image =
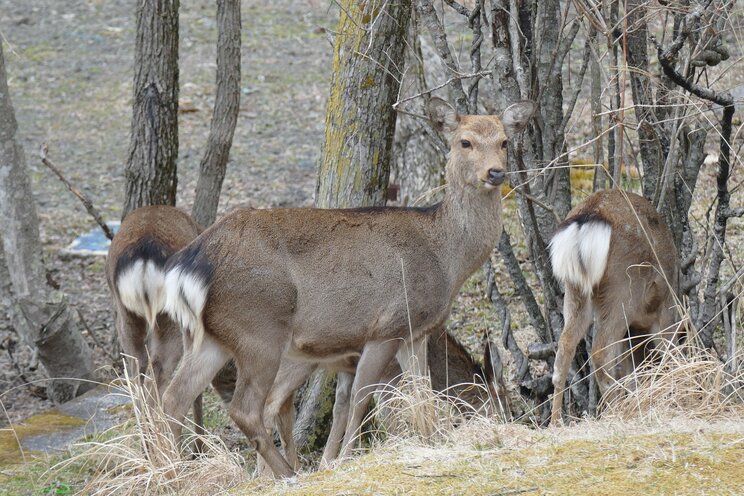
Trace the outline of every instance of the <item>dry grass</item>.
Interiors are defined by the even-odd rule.
[[[581,421],[581,427],[538,429],[505,421],[491,402],[478,409],[456,397],[432,391],[428,378],[404,375],[395,387],[387,386],[372,414],[377,428],[372,447],[366,455],[342,463],[333,470],[304,473],[291,482],[262,479],[248,480],[243,458],[228,451],[218,438],[205,436],[204,454],[195,458],[189,449],[180,450],[168,432],[162,411],[146,402],[144,389],[126,378],[121,382],[122,393],[133,398],[134,416],[125,429],[117,428],[101,439],[76,445],[73,456],[51,470],[61,470],[79,466],[93,474],[78,493],[87,494],[214,494],[228,491],[237,494],[329,494],[348,493],[452,494],[461,491],[478,495],[521,490],[528,494],[617,494],[642,490],[649,494],[698,494],[702,489],[733,495],[744,477],[734,469],[744,453],[742,375],[727,374],[726,365],[702,349],[688,345],[661,351],[654,359],[640,365],[635,373],[615,385],[623,394],[604,405],[602,419]]]
[[[687,343],[681,346],[662,348],[636,367],[635,371],[616,383],[607,396],[612,398],[604,404],[604,414],[628,420],[648,417],[669,418],[681,415],[685,417],[712,420],[738,418],[744,417],[744,368],[731,373],[728,362],[722,362],[716,355],[694,343]],[[736,357],[728,360],[742,361]]]
[[[261,479],[251,481],[232,490],[232,494],[322,495],[335,494],[408,494],[412,495],[461,494],[487,495],[502,494],[554,495],[579,494],[625,495],[630,494],[739,494],[744,484],[744,473],[738,468],[744,452],[744,425],[740,422],[723,421],[717,422],[683,419],[660,423],[652,419],[630,423],[616,419],[588,420],[580,428],[568,427],[535,430],[525,425],[470,422],[459,427],[448,443],[434,446],[424,445],[415,439],[401,439],[377,448],[334,469],[304,474],[291,483]]]
[[[77,494],[96,495],[114,495],[171,494],[196,495],[217,494],[245,480],[244,461],[240,455],[229,451],[219,437],[210,435],[201,436],[202,446],[198,455],[192,448],[195,436],[192,425],[184,425],[184,448],[180,448],[168,428],[168,420],[163,412],[159,401],[148,401],[148,389],[126,376],[115,383],[121,394],[127,395],[133,401],[133,419],[124,426],[115,427],[95,439],[77,444],[72,447],[72,456],[51,468],[49,472],[68,471],[72,467],[93,473]]]
[[[433,391],[429,377],[404,374],[396,386],[388,386],[369,416],[374,418],[374,422],[378,427],[376,439],[389,445],[412,440],[423,445],[432,446],[450,443],[454,437],[461,436],[463,426],[474,424],[482,426],[505,422],[505,416],[500,405],[495,405],[486,387],[476,383],[454,385],[442,392]],[[486,401],[480,406],[475,406],[453,392],[460,391],[465,387],[470,388]],[[498,415],[492,415],[491,412],[502,412]]]

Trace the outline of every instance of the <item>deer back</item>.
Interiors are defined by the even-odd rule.
[[[111,244],[106,262],[107,281],[114,296],[127,310],[147,320],[152,328],[157,315],[162,309],[164,302],[164,269],[167,259],[174,253],[188,244],[200,233],[201,229],[187,214],[173,207],[160,205],[143,207],[132,212],[125,218]]]

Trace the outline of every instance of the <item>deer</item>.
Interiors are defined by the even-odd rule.
[[[485,343],[482,367],[457,339],[444,328],[428,336],[425,357],[418,357],[426,360],[430,374],[432,390],[469,406],[476,412],[490,405],[506,418],[511,418],[511,404],[501,371],[496,369],[491,359],[491,342]],[[296,470],[300,467],[292,434],[295,414],[294,397],[296,391],[320,365],[305,361],[284,360],[281,364],[274,384],[268,396],[264,413],[267,431],[271,431],[272,418],[277,430],[288,462]],[[324,367],[338,374],[331,429],[321,459],[321,466],[330,466],[339,453],[350,408],[351,390],[358,360],[355,355]],[[377,391],[384,393],[387,388],[396,386],[402,375],[402,371],[397,360],[393,359],[382,373]]]
[[[448,136],[450,150],[446,166],[446,188],[442,202],[429,207],[374,207],[345,209],[280,208],[231,211],[167,261],[166,270],[166,310],[181,327],[184,339],[184,355],[163,397],[163,410],[174,419],[169,425],[176,439],[181,438],[179,421],[215,373],[232,357],[237,369],[236,389],[228,412],[277,477],[293,477],[294,469],[280,453],[265,428],[263,416],[267,398],[283,359],[324,364],[359,355],[351,390],[352,405],[344,432],[341,455],[349,454],[369,402],[368,386],[378,383],[389,362],[396,356],[403,369],[412,364],[405,354],[417,351],[408,346],[445,324],[452,303],[464,281],[481,266],[499,240],[502,230],[500,186],[504,182],[508,142],[528,124],[536,105],[525,100],[511,105],[500,115],[459,115],[445,100],[431,98],[428,107],[434,125]]]
[[[552,237],[549,248],[553,273],[565,286],[563,309],[565,324],[558,342],[552,379],[554,389],[550,425],[560,425],[562,421],[563,393],[569,368],[579,342],[586,334],[592,323],[596,322],[591,358],[600,392],[607,402],[607,392],[613,384],[632,370],[634,353],[628,353],[626,335],[637,340],[639,336],[647,336],[652,343],[675,342],[679,336],[677,302],[680,264],[672,233],[663,219],[646,199],[636,194],[611,188],[593,194],[571,211]]]
[[[125,217],[111,243],[105,265],[106,278],[113,298],[116,316],[115,324],[118,340],[123,351],[127,357],[125,363],[131,377],[138,377],[143,384],[148,366],[152,368],[154,384],[157,391],[163,392],[181,357],[183,349],[181,332],[176,323],[163,312],[165,301],[165,266],[168,258],[195,239],[203,229],[189,215],[174,207],[162,205],[140,207]],[[198,427],[202,425],[202,405],[199,397],[194,400],[194,420]],[[222,394],[225,388],[216,383],[215,388]]]

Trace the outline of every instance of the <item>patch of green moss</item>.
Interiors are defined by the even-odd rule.
[[[20,463],[24,461],[24,455],[29,454],[20,449],[19,442],[28,437],[69,429],[83,425],[85,422],[80,418],[63,414],[56,410],[50,410],[50,411],[30,417],[21,424],[6,428],[0,430],[0,467]]]
[[[361,89],[368,89],[374,87],[376,84],[375,79],[370,75],[368,75],[364,80],[361,85]]]

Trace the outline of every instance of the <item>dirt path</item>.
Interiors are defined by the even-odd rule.
[[[46,259],[52,275],[82,314],[95,339],[89,339],[99,366],[110,365],[114,338],[113,323],[101,258],[62,259],[58,251],[93,225],[81,205],[36,159],[40,143],[48,142],[51,156],[72,181],[88,192],[107,218],[118,219],[124,191],[124,168],[129,138],[135,1],[129,0],[119,2],[56,0],[0,0],[0,32],[10,45],[5,51],[10,89],[19,124],[18,137],[25,150],[36,196]],[[258,207],[312,204],[316,167],[322,137],[324,109],[331,64],[331,48],[321,28],[333,28],[336,16],[323,2],[282,0],[267,2],[243,0],[242,98],[239,118],[220,205],[220,214],[244,204]],[[181,101],[178,205],[190,209],[213,104],[216,30],[214,1],[193,0],[181,3],[180,54]],[[21,369],[14,368],[5,349],[0,351],[0,400],[9,414],[0,416],[0,424],[18,420],[49,403],[35,396],[23,383],[44,378],[40,372],[29,368],[29,351],[18,342],[14,352]],[[0,341],[11,347],[16,336],[8,330],[8,323],[0,320]]]

